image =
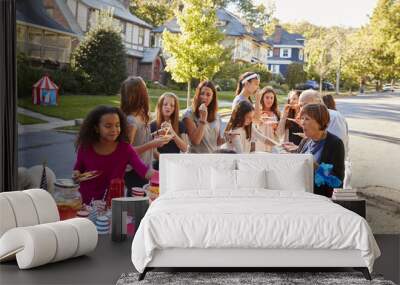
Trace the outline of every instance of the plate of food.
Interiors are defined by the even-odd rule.
[[[102,173],[102,171],[94,170],[93,171],[89,171],[82,173],[77,177],[77,181],[80,182],[81,182],[93,179],[101,175]]]
[[[292,134],[300,137],[305,138],[305,134],[301,132],[297,132],[295,133]]]

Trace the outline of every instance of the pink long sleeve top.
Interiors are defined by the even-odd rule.
[[[112,179],[117,178],[124,179],[126,166],[129,164],[141,177],[145,177],[149,167],[145,165],[131,145],[125,142],[120,142],[112,153],[108,155],[101,155],[95,152],[93,146],[85,147],[79,147],[77,155],[77,159],[73,170],[79,170],[81,173],[89,171],[99,171],[102,173],[97,177],[80,183],[80,192],[82,197],[83,203],[89,204],[93,198],[94,200],[98,200],[102,199],[106,189],[108,188]]]

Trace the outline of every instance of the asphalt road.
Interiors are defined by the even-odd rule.
[[[353,164],[353,185],[357,187],[379,186],[393,189],[400,190],[400,93],[393,94],[382,94],[373,96],[369,95],[338,99],[337,102],[337,109],[345,116],[349,126],[350,138],[350,158]]]

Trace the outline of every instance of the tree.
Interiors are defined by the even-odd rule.
[[[293,63],[288,66],[288,68],[286,78],[286,82],[289,86],[289,88],[294,89],[297,83],[298,84],[303,82],[306,80],[307,76],[306,72],[305,72],[302,64],[297,63]]]
[[[118,91],[120,84],[126,76],[125,53],[124,47],[121,36],[121,29],[113,24],[113,15],[112,10],[104,10],[99,12],[97,11],[95,17],[95,23],[93,23],[91,28],[79,45],[73,52],[71,60],[71,65],[74,70],[80,72],[90,86],[90,89],[96,93],[101,92],[112,95]]]
[[[380,71],[380,79],[384,79],[387,80],[400,77],[400,6],[400,2],[396,0],[379,0],[377,5],[374,10],[370,23],[370,30],[372,34],[372,43],[374,47],[374,57],[376,61],[375,63]]]
[[[338,94],[340,90],[339,91],[340,85],[341,71],[343,64],[343,60],[348,44],[347,35],[347,31],[342,28],[334,27],[330,29],[328,36],[331,40],[332,44],[331,48],[332,58],[332,67],[336,72],[336,94]]]
[[[187,93],[187,105],[189,108],[190,102],[191,79],[196,78],[202,80],[210,78],[218,71],[223,62],[221,59],[225,48],[219,43],[223,38],[223,36],[216,26],[216,12],[215,5],[209,0],[183,0],[184,5],[182,11],[176,10],[175,14],[182,33],[171,33],[165,29],[163,33],[163,42],[165,51],[171,56],[166,61],[167,65],[166,70],[171,72],[172,78],[178,82],[187,82],[188,86]]]
[[[180,1],[176,0],[130,0],[130,12],[138,17],[143,20],[155,26],[159,26],[163,24],[168,20],[173,17],[174,13],[174,9],[179,6]]]
[[[320,34],[326,34],[327,32],[327,28],[317,26],[306,21],[299,21],[301,22],[291,23],[283,23],[284,30],[285,28],[288,32],[293,33],[297,33],[302,35],[308,40],[314,38],[319,38]]]
[[[327,36],[320,33],[320,36],[317,38],[313,38],[307,41],[306,44],[305,50],[307,57],[307,70],[309,71],[314,70],[319,75],[320,79],[320,92],[322,92],[322,82],[333,69],[333,59],[331,51],[332,39]]]

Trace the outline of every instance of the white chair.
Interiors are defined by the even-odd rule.
[[[40,189],[31,189],[29,190],[0,193],[0,262],[16,259],[20,269],[26,269],[82,255],[94,250],[97,244],[98,238],[96,227],[90,220],[83,218],[76,218],[59,222],[59,214],[54,199],[47,191]]]

